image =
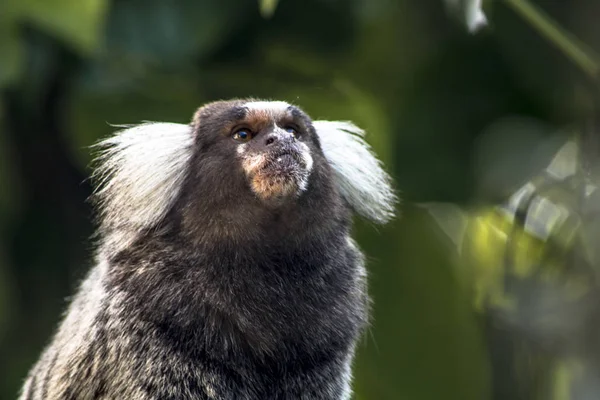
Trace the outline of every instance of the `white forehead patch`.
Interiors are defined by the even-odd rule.
[[[257,101],[253,102],[248,102],[244,104],[244,107],[255,110],[281,111],[286,111],[290,104],[286,102],[280,101]]]

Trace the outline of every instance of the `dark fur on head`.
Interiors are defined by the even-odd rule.
[[[352,209],[381,223],[391,217],[395,198],[389,186],[389,179],[353,124],[326,121],[314,122],[298,108],[282,102],[236,100],[208,104],[197,111],[190,125],[153,124],[132,128],[102,143],[101,164],[96,175],[102,184],[96,196],[102,219],[98,264],[83,283],[53,341],[30,374],[21,399],[105,398],[111,399],[348,399],[350,395],[350,367],[356,342],[367,321],[368,302],[363,257],[350,237]],[[235,139],[242,128],[254,136],[243,143]]]

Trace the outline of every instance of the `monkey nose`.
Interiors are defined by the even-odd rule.
[[[276,144],[283,144],[295,142],[295,138],[293,134],[283,131],[273,132],[268,134],[265,138],[264,142],[266,146],[270,146]]]

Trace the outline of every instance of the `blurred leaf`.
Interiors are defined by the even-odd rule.
[[[520,343],[518,347],[499,349],[497,343],[492,344],[492,351],[511,353],[509,365],[498,364],[499,358],[493,360],[496,369],[521,368],[514,383],[502,382],[501,385],[514,386],[529,393],[523,398],[551,398],[570,399],[589,398],[573,394],[579,391],[588,391],[590,398],[597,398],[600,386],[594,365],[598,362],[596,334],[598,327],[598,299],[600,295],[597,283],[598,241],[600,230],[599,210],[600,192],[595,174],[583,174],[581,167],[577,141],[561,141],[562,146],[557,149],[555,139],[553,156],[549,157],[550,145],[544,150],[542,159],[546,159],[546,166],[501,204],[472,209],[465,213],[467,225],[458,236],[463,239],[457,244],[461,253],[461,263],[469,266],[468,273],[472,286],[474,307],[492,319],[493,327],[488,334],[510,336]],[[442,207],[427,208],[444,230],[456,212],[450,206]],[[532,386],[529,381],[534,375],[543,380]]]
[[[473,33],[480,29],[488,24],[488,22],[482,8],[482,0],[468,0],[465,12],[465,18],[469,31]]]
[[[269,18],[273,15],[279,1],[280,0],[259,0],[259,6],[261,14],[264,18]]]
[[[451,12],[457,16],[466,26],[470,33],[475,33],[488,24],[487,19],[483,11],[482,2],[484,0],[445,0],[447,5]]]
[[[7,25],[2,26],[0,22],[0,59],[2,60],[0,63],[0,87],[3,87],[12,83],[19,77],[22,66],[22,50],[20,41],[15,32],[7,31],[11,28]]]
[[[20,6],[22,19],[28,20],[64,41],[83,54],[88,55],[94,53],[101,44],[105,19],[109,0],[21,0]]]
[[[1,88],[13,82],[18,78],[22,68],[22,63],[23,59],[21,43],[17,28],[15,6],[8,0],[4,0],[7,1],[0,6],[0,88]]]

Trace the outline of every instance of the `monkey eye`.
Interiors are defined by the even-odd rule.
[[[287,126],[283,128],[286,132],[290,133],[295,137],[299,136],[298,135],[298,133],[297,129],[291,126]]]
[[[253,138],[253,136],[252,132],[247,129],[240,129],[233,134],[233,139],[240,142],[247,142]]]

